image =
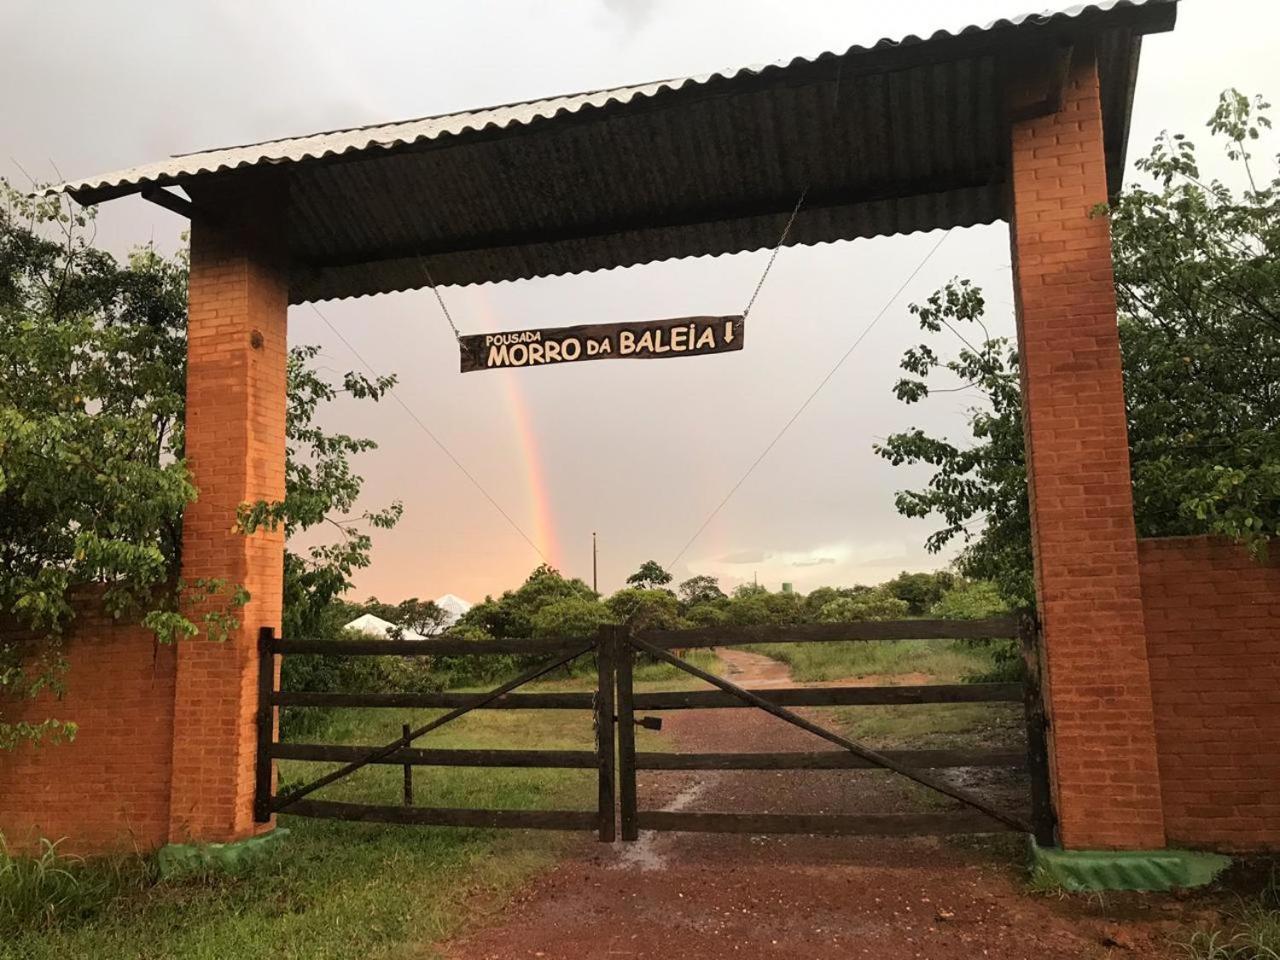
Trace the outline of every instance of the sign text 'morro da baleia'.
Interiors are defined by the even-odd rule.
[[[648,359],[678,357],[741,350],[743,345],[744,318],[740,316],[699,316],[630,323],[598,324],[461,336],[461,372],[492,369],[520,368],[596,359]]]

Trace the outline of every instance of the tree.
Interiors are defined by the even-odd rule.
[[[678,596],[687,609],[700,604],[712,604],[726,599],[726,595],[720,587],[717,578],[707,575],[696,575],[682,582],[678,588]]]
[[[372,546],[371,529],[391,529],[400,519],[403,507],[398,500],[385,508],[352,515],[364,481],[351,470],[351,457],[376,448],[374,440],[327,432],[315,422],[318,409],[345,394],[354,399],[377,401],[396,383],[394,375],[371,379],[357,372],[346,372],[339,387],[322,378],[310,365],[321,348],[309,344],[290,348],[287,365],[286,466],[286,497],[281,501],[242,504],[238,526],[247,535],[262,527],[284,526],[287,542],[305,530],[324,524],[337,531],[338,539],[313,545],[301,554],[287,549],[285,557],[283,635],[315,638],[332,626],[327,615],[334,601],[350,588],[353,572],[370,565]]]
[[[669,591],[658,589],[627,588],[617,592],[605,602],[615,622],[624,624],[633,631],[656,629],[668,630],[680,628],[680,615],[678,601]]]
[[[557,600],[546,605],[532,615],[532,634],[535,638],[556,639],[587,640],[595,636],[600,626],[614,621],[608,608],[597,600],[576,596]]]
[[[627,578],[626,583],[631,586],[646,589],[664,587],[672,581],[673,577],[655,561],[649,560],[644,562],[636,572]]]
[[[799,596],[793,593],[772,593],[765,588],[745,583],[736,589],[733,597],[725,607],[729,622],[740,626],[763,625],[784,625],[802,622],[805,618],[805,611]]]
[[[497,600],[487,597],[460,618],[460,625],[479,627],[495,638],[502,639],[528,638],[533,635],[535,614],[544,607],[557,601],[578,598],[596,602],[597,596],[580,578],[566,579],[557,570],[544,563],[534,570],[518,589],[505,591]]]
[[[74,598],[87,589],[97,590],[109,612],[143,621],[165,642],[203,631],[216,637],[235,623],[236,608],[247,598],[239,584],[224,582],[179,583],[182,513],[196,492],[183,458],[188,260],[140,249],[123,264],[85,240],[92,213],[74,211],[62,200],[29,200],[0,181],[0,541],[0,617],[13,619],[26,637],[20,644],[9,629],[0,640],[0,695],[23,698],[59,684],[61,636],[75,615]],[[321,623],[326,602],[344,589],[351,571],[367,562],[370,541],[345,514],[358,495],[361,480],[350,471],[349,458],[372,444],[317,429],[312,421],[319,407],[343,391],[376,400],[391,380],[371,381],[348,374],[342,388],[332,388],[307,367],[315,349],[302,347],[290,353],[287,494],[282,504],[250,505],[240,522],[244,530],[261,523],[283,523],[290,534],[327,521],[344,531],[340,542],[285,557],[285,622],[295,636],[302,623]],[[0,747],[63,728],[55,718],[29,725],[6,724],[0,715]],[[190,597],[221,598],[209,613],[193,623],[183,613]],[[399,507],[367,517],[375,525],[393,523]]]
[[[961,579],[928,611],[932,617],[943,619],[970,620],[991,618],[1007,614],[1010,609],[1002,599],[995,584],[989,581]]]
[[[700,603],[689,608],[684,615],[685,622],[688,627],[695,628],[719,626],[729,622],[729,616],[724,605],[717,605],[710,603]]]
[[[886,620],[899,619],[906,616],[908,611],[908,604],[881,587],[866,591],[856,596],[839,598],[825,605],[820,611],[819,618],[822,622],[851,622],[873,620]]]
[[[946,571],[911,573],[905,571],[883,585],[889,593],[906,603],[908,615],[915,616],[923,615],[937,602],[954,583],[954,575]]]
[[[449,614],[433,601],[423,601],[416,598],[410,598],[397,605],[394,609],[392,621],[405,631],[412,631],[424,637],[435,636],[443,631],[449,619]]]
[[[1280,181],[1274,157],[1265,176],[1252,152],[1270,126],[1266,103],[1228,90],[1207,126],[1222,141],[1241,187],[1201,179],[1194,145],[1182,135],[1163,135],[1137,167],[1149,180],[1127,189],[1110,209],[1136,520],[1140,536],[1219,533],[1261,550],[1280,530]],[[965,344],[954,359],[942,361],[928,342],[906,352],[895,394],[906,403],[916,403],[939,391],[928,378],[945,371],[961,384],[947,391],[970,390],[980,399],[969,411],[970,444],[962,446],[915,429],[890,436],[876,451],[894,464],[930,464],[935,472],[923,489],[898,493],[897,509],[909,517],[939,516],[944,524],[925,541],[934,552],[955,539],[965,544],[957,565],[966,576],[991,579],[1011,607],[1033,603],[1029,518],[1016,353],[1005,338],[991,338],[983,325],[983,294],[966,281],[954,281],[913,309],[925,331],[937,335],[945,329]]]

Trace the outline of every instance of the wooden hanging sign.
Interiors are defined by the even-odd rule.
[[[610,359],[652,359],[690,356],[741,350],[743,346],[744,316],[736,315],[687,317],[630,323],[595,324],[461,336],[461,372],[495,369],[521,368],[580,361]]]

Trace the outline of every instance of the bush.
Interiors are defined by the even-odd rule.
[[[727,612],[720,606],[709,602],[704,602],[692,606],[685,615],[685,619],[689,627],[695,628],[721,626],[727,623],[729,619]]]
[[[832,601],[824,605],[819,612],[819,619],[823,622],[835,623],[874,620],[885,620],[904,619],[909,611],[908,603],[896,597],[883,588],[876,588],[851,597],[843,597]]]

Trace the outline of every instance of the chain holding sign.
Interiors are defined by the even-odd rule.
[[[520,368],[599,359],[650,359],[689,356],[742,350],[745,317],[733,315],[674,318],[636,323],[598,324],[460,336],[461,371]]]

